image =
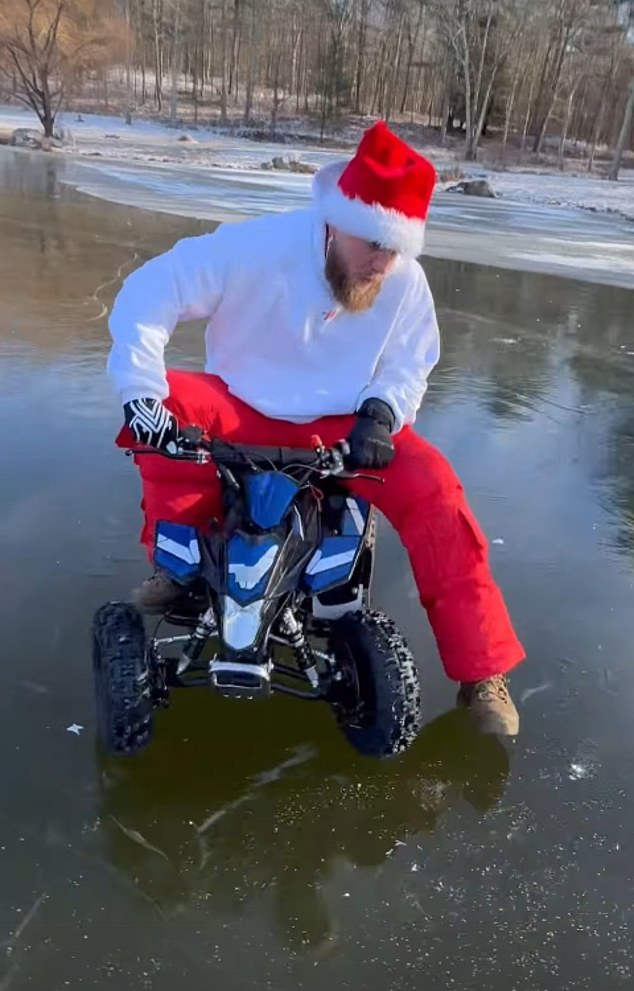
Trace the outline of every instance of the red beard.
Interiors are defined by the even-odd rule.
[[[335,298],[345,309],[351,312],[359,312],[369,309],[374,302],[381,288],[382,278],[375,276],[365,280],[352,279],[349,274],[337,251],[336,243],[332,242],[327,253],[325,265],[325,274]]]

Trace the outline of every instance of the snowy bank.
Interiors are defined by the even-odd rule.
[[[518,202],[528,202],[548,206],[578,208],[598,213],[614,213],[634,221],[634,170],[621,170],[618,182],[576,174],[521,172],[516,171],[484,173],[480,170],[473,170],[474,175],[485,175],[497,196]]]
[[[315,167],[349,154],[350,150],[318,148],[301,143],[256,142],[209,130],[186,131],[144,120],[129,126],[119,119],[85,115],[75,122],[67,115],[59,121],[64,133],[64,147],[49,154],[60,181],[87,195],[138,208],[215,221],[239,221],[251,216],[302,207],[310,203],[312,175],[262,167],[281,152]],[[473,169],[472,176],[486,178],[498,196],[488,200],[444,191],[449,182],[440,181],[432,201],[427,229],[425,254],[429,256],[634,288],[634,228],[632,218],[634,199],[631,174],[615,184],[595,179],[518,172],[500,173]],[[0,110],[0,127],[30,127],[35,123],[27,112]],[[460,166],[428,150],[439,170],[459,172]],[[0,155],[44,154],[0,149]]]
[[[316,166],[349,154],[348,148],[323,148],[300,141],[284,143],[253,141],[243,137],[233,137],[219,128],[177,127],[149,120],[135,119],[129,125],[120,117],[90,114],[80,115],[68,113],[58,116],[58,127],[65,140],[61,153],[78,158],[104,159],[121,162],[166,164],[193,168],[260,169],[263,163],[280,154]],[[420,147],[421,151],[432,160],[441,174],[447,172],[487,178],[497,196],[513,201],[615,214],[634,220],[634,171],[622,170],[620,181],[614,182],[578,174],[513,170],[500,172],[458,161],[449,150],[433,147]],[[25,109],[0,105],[0,128],[6,133],[15,128],[38,126],[36,116]],[[452,183],[440,181],[439,190]]]

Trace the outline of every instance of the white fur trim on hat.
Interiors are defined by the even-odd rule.
[[[313,176],[313,200],[322,219],[349,234],[370,241],[376,241],[386,248],[415,258],[421,255],[424,243],[425,221],[409,218],[396,210],[384,208],[378,204],[369,205],[357,197],[353,199],[346,196],[337,185],[339,179],[348,162],[337,161],[323,167]]]

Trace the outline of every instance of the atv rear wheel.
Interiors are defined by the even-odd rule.
[[[412,653],[391,619],[379,610],[349,613],[332,623],[328,645],[342,671],[343,679],[334,683],[330,700],[344,735],[355,749],[366,756],[386,757],[408,749],[416,738],[422,725],[420,681]]]
[[[98,737],[109,753],[130,755],[139,751],[149,743],[152,733],[152,707],[146,645],[146,635],[142,616],[133,605],[123,602],[110,602],[98,609],[93,620],[93,672],[95,687]]]

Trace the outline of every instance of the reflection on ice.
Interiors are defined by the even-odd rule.
[[[432,256],[526,270],[548,272],[616,285],[634,286],[634,225],[621,217],[586,214],[578,210],[502,200],[471,200],[467,203],[462,195],[436,191],[430,214],[425,253]],[[196,168],[153,163],[77,162],[66,162],[62,180],[88,195],[149,210],[216,221],[234,221],[258,214],[308,206],[311,194],[311,176],[238,168]],[[265,150],[258,147],[258,158],[265,159]],[[336,156],[324,152],[323,161]]]

